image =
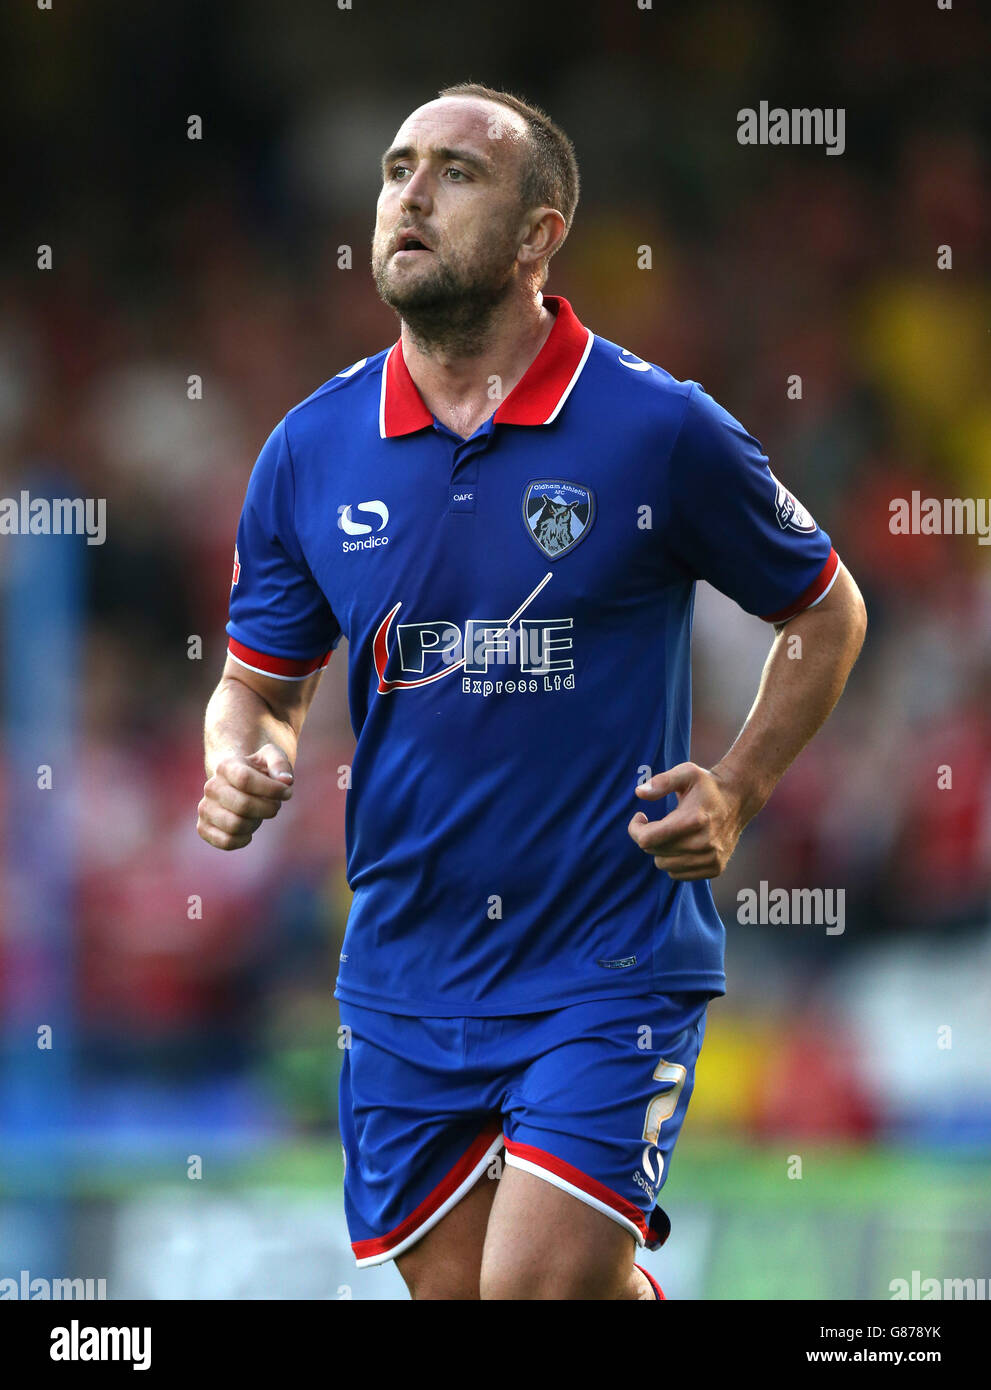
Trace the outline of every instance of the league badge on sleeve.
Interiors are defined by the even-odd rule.
[[[587,534],[593,522],[595,510],[594,498],[590,489],[570,482],[558,480],[542,479],[528,483],[524,491],[522,509],[525,524],[530,537],[548,559],[555,560],[570,550]]]
[[[776,477],[769,468],[770,475],[776,486],[775,510],[778,523],[781,529],[790,529],[803,533],[813,533],[819,529],[813,517],[798,500]]]

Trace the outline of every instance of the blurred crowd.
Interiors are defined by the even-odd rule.
[[[396,320],[376,299],[367,264],[379,154],[406,113],[444,82],[466,77],[512,86],[546,106],[575,139],[584,181],[578,218],[548,282],[591,328],[683,378],[696,378],[762,442],[775,471],[825,527],[864,592],[871,622],[866,647],[840,708],[750,827],[716,894],[729,928],[730,989],[723,1044],[714,1043],[711,1122],[771,1132],[799,1093],[819,1097],[808,1124],[851,1135],[875,1133],[887,1119],[867,1074],[852,1083],[841,1046],[822,1056],[843,1012],[834,986],[886,950],[947,940],[981,951],[991,923],[991,551],[972,536],[892,535],[888,522],[892,498],[991,497],[991,405],[986,387],[990,287],[980,262],[991,228],[985,145],[961,108],[912,109],[908,71],[945,81],[945,58],[903,35],[871,34],[878,8],[844,7],[840,34],[800,37],[785,7],[704,5],[640,43],[635,6],[603,6],[583,38],[532,21],[558,54],[553,68],[493,40],[484,63],[458,47],[446,65],[405,63],[395,84],[385,74],[412,34],[413,12],[396,10],[397,42],[362,43],[359,17],[302,5],[274,37],[256,5],[206,7],[194,54],[158,16],[116,17],[96,40],[77,15],[36,88],[14,77],[28,126],[24,200],[0,277],[0,495],[12,496],[45,468],[67,493],[108,498],[107,543],[86,550],[84,660],[77,677],[81,691],[78,916],[81,1067],[97,1084],[249,1077],[297,1126],[319,1128],[332,1119],[333,977],[346,911],[342,769],[351,761],[342,646],[333,658],[302,740],[297,796],[245,852],[224,856],[196,839],[203,706],[222,668],[234,532],[248,474],[261,444],[286,410],[338,371],[395,340]],[[772,634],[710,591],[699,594],[695,644],[695,759],[709,764],[728,746],[748,711]],[[740,148],[734,112],[763,98],[811,105],[847,102],[848,152]],[[760,883],[846,889],[845,932],[737,925],[737,890]],[[756,1108],[730,1096],[739,1058],[760,1040],[772,1071]],[[203,114],[204,140],[186,140],[187,113]],[[33,269],[39,243],[53,245],[53,269]],[[952,269],[937,269],[938,247],[952,247]],[[524,11],[500,6],[503,25]]]

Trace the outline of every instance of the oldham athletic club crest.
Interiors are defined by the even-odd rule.
[[[588,533],[594,518],[594,498],[590,489],[570,482],[544,479],[529,483],[523,493],[523,517],[529,535],[548,559],[555,560],[573,548]]]

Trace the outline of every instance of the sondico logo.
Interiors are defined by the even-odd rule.
[[[468,619],[464,626],[445,620],[397,624],[394,644],[390,647],[393,625],[403,602],[397,602],[381,621],[373,637],[373,656],[381,694],[425,686],[461,671],[461,693],[485,696],[575,689],[574,662],[571,655],[573,618],[522,618],[525,611],[552,577],[549,572],[508,620]],[[511,667],[515,671],[511,679],[494,679],[494,668]]]
[[[380,500],[370,500],[359,504],[354,508],[350,505],[341,505],[338,509],[338,526],[347,536],[360,536],[365,539],[357,541],[344,541],[341,548],[344,553],[387,545],[390,538],[377,534],[385,530],[389,520],[389,512],[385,503]],[[378,524],[374,529],[370,523],[353,519],[353,510],[370,514],[378,519]]]
[[[621,364],[633,371],[648,372],[651,370],[651,364],[638,357],[625,348],[620,350],[618,358]]]

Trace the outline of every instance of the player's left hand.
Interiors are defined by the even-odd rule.
[[[729,860],[746,823],[739,791],[717,773],[687,762],[653,776],[650,781],[636,787],[636,795],[644,801],[657,801],[673,793],[679,798],[677,807],[659,820],[652,821],[642,812],[635,813],[628,826],[628,833],[642,850],[653,857],[655,865],[676,880],[710,879],[721,874]]]

